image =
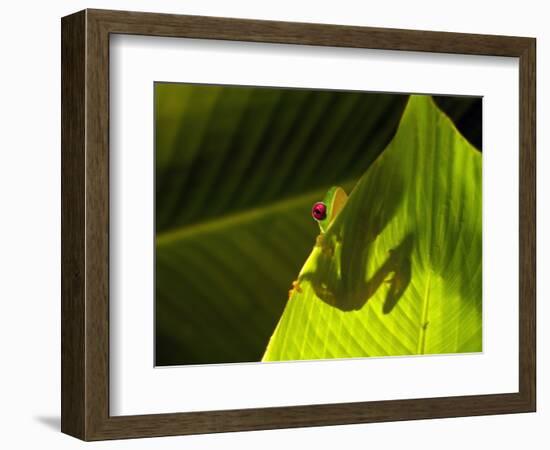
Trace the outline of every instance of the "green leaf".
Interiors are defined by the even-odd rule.
[[[482,225],[481,154],[467,142],[428,96],[411,96],[394,139],[365,173],[352,192],[345,206],[325,234],[320,237],[298,276],[298,283],[272,336],[263,358],[265,361],[470,352],[479,352],[482,348]]]

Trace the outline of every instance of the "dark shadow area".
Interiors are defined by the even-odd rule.
[[[433,95],[433,98],[438,107],[451,119],[461,134],[475,147],[482,152],[482,97],[452,96]]]
[[[60,416],[37,416],[33,418],[38,422],[50,429],[57,431],[61,431],[61,420]]]
[[[390,287],[383,306],[383,313],[386,314],[390,313],[404,293],[410,282],[412,274],[411,265],[411,257],[413,242],[413,235],[409,233],[395,249],[390,250],[390,256],[386,262],[381,268],[382,272],[393,273],[393,277],[385,282],[390,283]]]
[[[337,276],[336,271],[328,269],[327,258],[322,257],[323,263],[319,265],[319,269],[314,272],[307,273],[300,277],[300,281],[309,281],[316,295],[325,302],[343,311],[360,310],[377,291],[383,283],[388,283],[390,287],[383,305],[383,313],[387,314],[391,312],[403,295],[411,280],[411,256],[414,239],[412,234],[407,234],[397,246],[388,252],[388,256],[384,263],[380,266],[369,280],[363,282],[366,266],[361,273],[356,273],[357,279],[353,280],[346,276]]]

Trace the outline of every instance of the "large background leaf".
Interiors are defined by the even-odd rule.
[[[428,96],[412,96],[405,111],[397,133],[389,146],[370,167],[355,188],[346,205],[324,237],[322,245],[315,247],[300,273],[300,291],[293,294],[264,355],[264,360],[277,360],[467,352],[481,351],[482,334],[481,319],[482,248],[481,243],[481,155],[457,131],[450,120],[440,112]]]
[[[342,184],[350,189],[393,137],[408,96],[369,93],[193,85],[161,83],[156,85],[156,365],[258,361],[285,307],[288,289],[310,251],[318,230],[310,215],[311,203],[320,199],[332,184]],[[459,115],[468,115],[468,108],[478,103],[477,99],[461,98],[455,100],[463,107],[457,109]]]

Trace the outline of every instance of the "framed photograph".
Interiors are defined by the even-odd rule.
[[[529,38],[99,10],[87,10],[62,18],[62,431],[84,440],[96,440],[496,414],[536,411],[535,291],[535,38]]]

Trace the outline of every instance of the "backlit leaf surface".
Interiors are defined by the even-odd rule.
[[[465,140],[450,121],[427,96],[411,96],[395,137],[367,170],[353,190],[346,205],[327,232],[317,241],[298,276],[298,286],[289,300],[264,354],[263,361],[471,352],[482,351],[482,223],[481,154]]]

